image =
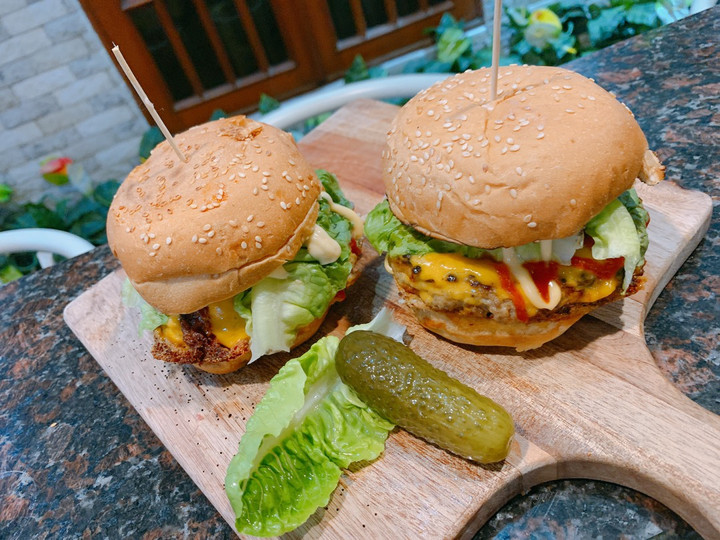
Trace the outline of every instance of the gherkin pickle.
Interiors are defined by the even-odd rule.
[[[343,382],[353,388],[365,403],[382,415],[411,433],[460,456],[481,463],[491,463],[503,460],[507,455],[515,426],[509,413],[498,404],[428,363],[405,345],[385,336],[367,331],[354,331],[341,340],[335,357],[337,370]]]

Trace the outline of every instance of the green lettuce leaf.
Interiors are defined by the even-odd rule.
[[[639,264],[644,263],[644,256],[649,244],[649,239],[647,231],[647,225],[649,221],[649,215],[646,209],[643,207],[642,202],[633,187],[622,194],[618,199],[626,208],[633,219],[640,242],[641,254],[643,258]]]
[[[301,525],[318,507],[326,505],[340,478],[342,470],[355,461],[376,459],[382,452],[387,435],[394,426],[365,405],[349,387],[342,383],[335,369],[334,357],[339,341],[337,337],[329,336],[318,341],[301,357],[289,361],[270,382],[270,386],[248,423],[237,453],[229,464],[225,482],[226,492],[236,515],[236,527],[239,532],[257,536],[273,536],[285,533]],[[385,312],[370,329],[397,334],[397,328],[387,327],[389,313]]]
[[[134,288],[127,278],[123,284],[121,296],[123,302],[126,306],[139,309],[141,317],[138,326],[138,335],[142,335],[144,331],[152,331],[159,326],[166,324],[169,320],[168,316],[159,311],[146,302]]]
[[[624,275],[622,287],[626,290],[631,281],[636,267],[642,260],[640,240],[630,211],[617,199],[608,205],[586,225],[585,232],[593,238],[592,254],[594,258],[599,260],[611,258],[624,257]]]
[[[325,313],[331,301],[339,291],[345,288],[352,268],[350,244],[352,239],[352,225],[350,221],[331,210],[329,202],[320,198],[317,223],[341,246],[341,255],[333,263],[322,265],[308,253],[307,249],[301,248],[293,260],[282,267],[288,273],[285,278],[267,277],[234,299],[235,310],[246,320],[246,329],[250,337],[252,355],[251,362],[270,352],[289,351],[296,338],[298,329],[308,324]],[[351,203],[345,198],[334,175],[322,170],[317,170],[318,175],[326,191],[337,204],[351,207]]]
[[[354,206],[344,195],[340,187],[336,176],[328,171],[321,169],[316,170],[317,175],[325,190],[331,197],[334,202],[352,209]]]
[[[272,352],[289,351],[296,338],[298,329],[309,324],[324,314],[334,296],[346,282],[340,283],[329,276],[322,265],[315,263],[292,262],[282,266],[288,275],[283,279],[268,277],[253,286],[249,293],[250,307],[250,316],[244,311],[237,312],[247,320],[246,330],[250,338],[252,355],[251,362],[264,355]],[[243,302],[247,305],[247,299]]]

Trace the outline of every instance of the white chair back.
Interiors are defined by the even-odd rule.
[[[0,253],[15,253],[33,251],[37,252],[39,262],[43,268],[53,265],[52,254],[57,254],[67,258],[71,258],[91,250],[95,247],[87,240],[68,232],[53,229],[39,228],[28,228],[0,232]]]

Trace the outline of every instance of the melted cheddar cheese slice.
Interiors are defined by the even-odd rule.
[[[235,311],[232,298],[219,302],[210,304],[208,308],[210,323],[210,330],[215,336],[219,343],[230,349],[234,347],[237,343],[248,338],[248,335],[245,329],[245,320]],[[169,341],[173,344],[179,347],[185,346],[183,335],[178,314],[169,316],[168,323],[160,327],[161,336]]]

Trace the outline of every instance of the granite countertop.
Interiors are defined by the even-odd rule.
[[[106,246],[0,288],[0,468],[0,538],[142,537],[146,538],[231,537],[233,532],[62,321],[62,310],[68,302],[118,266]],[[667,178],[686,188],[704,191],[718,204],[720,192],[720,6],[669,26],[637,37],[571,63],[569,67],[593,78],[632,108],[649,141],[667,167]],[[661,295],[647,318],[646,339],[659,366],[684,393],[706,408],[720,414],[720,287],[719,218],[715,211],[708,234]],[[689,537],[695,532],[662,504],[631,490],[596,481],[562,481],[539,486],[511,501],[477,533],[476,538],[549,537],[619,537],[648,538],[658,535]]]

